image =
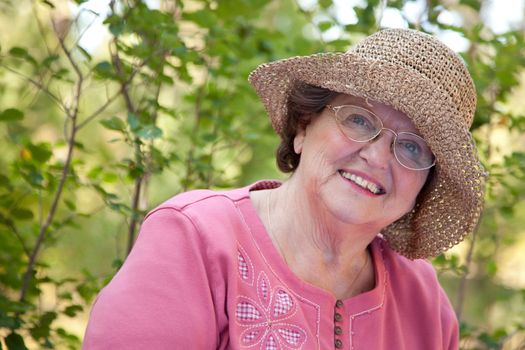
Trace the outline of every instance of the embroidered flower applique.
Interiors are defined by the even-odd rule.
[[[292,295],[282,287],[278,286],[272,289],[270,287],[269,280],[264,272],[260,272],[257,281],[257,301],[245,296],[238,296],[235,316],[239,325],[244,328],[240,336],[241,347],[245,348],[259,346],[259,349],[264,350],[301,349],[306,340],[306,332],[300,327],[291,323],[287,322],[297,311],[296,301]]]

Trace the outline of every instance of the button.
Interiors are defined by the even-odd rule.
[[[339,322],[343,319],[342,318],[341,314],[337,313],[335,313],[334,318],[335,321]]]
[[[344,304],[343,303],[341,300],[337,300],[336,303],[336,307],[338,308],[342,308]]]
[[[337,325],[334,329],[334,333],[337,335],[341,335],[342,333],[342,328],[338,326]]]
[[[341,340],[340,339],[336,339],[335,342],[335,347],[339,349],[343,347],[343,344]]]

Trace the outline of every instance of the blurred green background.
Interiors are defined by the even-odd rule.
[[[478,104],[473,130],[481,158],[490,174],[483,219],[476,233],[433,262],[461,321],[461,349],[525,349],[525,143],[525,1],[451,0],[338,1],[326,0],[163,0],[137,1],[0,0],[0,348],[14,349],[79,349],[93,297],[122,264],[139,230],[142,217],[151,208],[179,192],[195,188],[231,188],[265,178],[284,178],[275,167],[274,154],[278,141],[269,124],[264,110],[247,81],[248,74],[259,64],[280,58],[329,51],[341,51],[382,27],[413,27],[436,35],[465,58],[477,86]]]

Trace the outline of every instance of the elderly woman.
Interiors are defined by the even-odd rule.
[[[293,174],[284,182],[262,181],[244,188],[222,192],[203,190],[180,194],[155,209],[145,218],[137,243],[125,263],[94,304],[83,349],[418,349],[458,349],[458,321],[431,265],[421,258],[437,255],[461,241],[477,225],[483,202],[484,174],[469,132],[477,100],[473,82],[461,59],[437,39],[417,31],[398,29],[377,32],[346,53],[323,54],[287,59],[260,66],[249,77],[282,141],[277,152],[279,169]]]

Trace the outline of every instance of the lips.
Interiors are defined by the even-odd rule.
[[[341,175],[341,176],[350,181],[351,181],[360,187],[372,193],[372,194],[379,195],[385,194],[386,192],[381,186],[369,180],[367,180],[360,176],[352,173],[346,172],[348,171],[338,170]]]

